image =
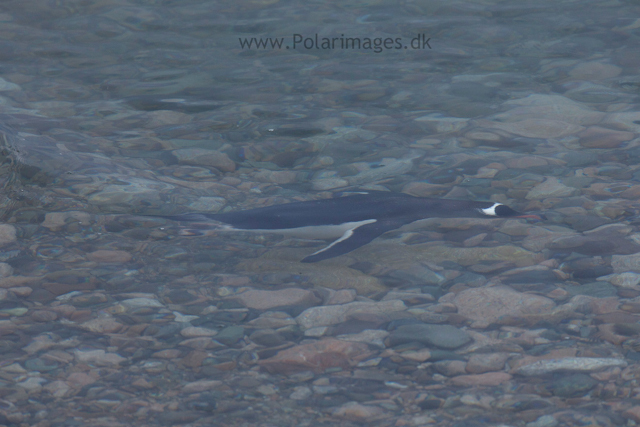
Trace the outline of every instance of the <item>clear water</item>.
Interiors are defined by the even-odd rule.
[[[635,425],[634,400],[638,280],[638,203],[639,61],[637,7],[630,2],[358,1],[343,3],[277,1],[60,1],[6,0],[0,6],[0,130],[3,134],[1,176],[4,191],[0,255],[0,341],[2,354],[0,424],[17,425],[207,425],[250,426],[291,425],[534,425]],[[321,242],[251,234],[228,234],[189,228],[147,215],[230,211],[326,197],[334,193],[370,189],[434,197],[501,202],[523,211],[545,211],[547,222],[463,220],[430,221],[389,233],[355,252],[317,264],[300,264],[299,260],[322,247]],[[348,366],[323,366],[318,372],[274,373],[261,364],[282,349],[365,329],[394,330],[388,323],[399,317],[444,324],[497,340],[494,347],[462,347],[442,360],[467,360],[475,354],[507,354],[508,364],[487,372],[513,375],[495,385],[473,386],[451,378],[474,373],[435,368],[435,355],[422,364],[397,356],[426,346],[416,343],[384,348],[368,340],[371,355]],[[524,312],[484,323],[463,312],[453,297],[468,289],[502,284],[526,295],[539,295],[564,308],[575,294],[596,298],[565,315]],[[273,315],[295,317],[310,306],[327,304],[335,291],[345,289],[345,302],[401,298],[410,309],[400,316],[379,313],[380,323],[352,316],[335,330],[306,334],[298,322],[267,327],[251,321]],[[576,369],[532,379],[512,372],[520,359],[544,355],[624,359],[629,366],[587,371],[592,383],[580,392]],[[248,290],[281,290],[295,288],[315,292],[319,299],[270,309],[236,298]],[[180,332],[191,326],[227,333],[226,341],[184,342],[205,332]],[[250,339],[258,329],[275,329],[278,345]]]

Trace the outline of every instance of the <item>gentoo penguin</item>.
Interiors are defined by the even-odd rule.
[[[522,214],[501,203],[415,197],[407,194],[378,191],[368,191],[348,196],[276,205],[248,210],[216,214],[200,213],[192,213],[161,217],[177,221],[202,222],[215,221],[227,224],[222,230],[268,232],[304,238],[325,239],[336,239],[327,246],[304,258],[301,262],[316,262],[348,253],[370,242],[384,233],[415,221],[430,218],[450,218],[469,217],[500,218],[504,217],[542,219],[541,215],[530,215]]]

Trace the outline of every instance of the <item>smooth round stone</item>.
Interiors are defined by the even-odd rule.
[[[167,294],[163,296],[164,300],[168,303],[173,304],[183,304],[191,302],[196,300],[197,296],[194,295],[187,290],[183,289],[174,289]]]
[[[229,346],[233,345],[237,342],[244,337],[244,328],[240,326],[230,326],[223,329],[215,336],[215,340],[221,343]]]
[[[610,90],[608,88],[596,86],[596,87],[570,91],[565,93],[567,97],[575,101],[585,103],[610,103],[615,101],[624,95]]]
[[[540,417],[535,421],[529,423],[525,426],[530,427],[555,427],[560,423],[551,415],[544,415]]]
[[[32,371],[45,372],[57,369],[59,365],[54,361],[44,359],[40,358],[33,358],[35,359],[30,359],[25,362],[24,366],[27,371]]]
[[[429,360],[430,362],[434,362],[448,360],[456,360],[463,361],[465,360],[464,356],[458,354],[452,351],[436,349],[430,350],[431,356]]]
[[[557,279],[556,275],[550,270],[531,270],[529,271],[525,271],[514,274],[502,276],[504,277],[501,280],[502,283],[507,285],[517,283],[524,283],[547,282],[555,282]]]
[[[187,406],[191,409],[197,411],[209,412],[210,413],[216,411],[217,403],[216,398],[219,396],[215,393],[208,393],[201,393],[196,400],[189,402]]]
[[[471,337],[465,332],[450,325],[439,325],[415,324],[413,325],[403,325],[394,330],[389,337],[384,341],[388,347],[392,347],[409,342],[418,342],[446,349],[454,349],[462,346],[471,341]]]
[[[593,297],[598,298],[604,298],[617,296],[617,288],[609,283],[603,282],[594,282],[586,284],[579,286],[565,286],[565,289],[573,295],[584,295]]]
[[[312,390],[308,387],[304,386],[299,386],[294,388],[294,392],[289,396],[290,399],[297,400],[305,400],[311,397],[313,394]]]
[[[590,62],[587,62],[576,65],[569,73],[570,76],[578,80],[596,81],[610,78],[618,76],[623,71],[620,67],[602,62],[594,61]]]
[[[571,375],[568,375],[553,381],[549,386],[552,393],[556,396],[567,398],[584,396],[587,393],[598,384],[598,381],[585,374],[575,374]]]
[[[611,129],[596,126],[592,126],[577,135],[580,137],[580,145],[587,148],[616,148],[625,142],[634,138],[635,134],[631,132],[618,131]]]
[[[250,335],[250,340],[257,344],[267,347],[275,347],[284,344],[287,340],[280,334],[272,329],[266,329],[262,330],[258,330]]]
[[[560,182],[556,177],[549,177],[542,183],[535,186],[526,196],[526,200],[539,199],[544,199],[554,197],[567,197],[577,194],[578,190],[574,188],[566,186]]]
[[[41,322],[49,322],[53,321],[57,319],[57,315],[55,312],[48,310],[35,310],[31,315],[31,316],[34,321]]]
[[[196,201],[188,205],[190,209],[200,212],[216,212],[222,209],[226,203],[225,199],[221,197],[201,197]]]
[[[559,158],[567,163],[567,167],[572,167],[592,165],[597,162],[599,156],[595,153],[583,151],[572,151],[569,153],[562,153],[558,155]]]
[[[475,101],[486,101],[494,97],[496,93],[496,89],[486,85],[474,82],[461,82],[459,83],[454,83],[451,85],[449,90],[453,95],[463,97]]]

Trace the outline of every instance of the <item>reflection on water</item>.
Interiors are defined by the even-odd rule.
[[[640,279],[638,196],[639,131],[637,22],[634,5],[612,3],[396,2],[368,0],[336,4],[257,0],[235,2],[102,0],[97,2],[9,0],[0,11],[2,73],[0,77],[0,219],[0,424],[50,426],[91,423],[98,425],[253,425],[524,426],[635,425],[640,419],[636,397]],[[429,219],[386,234],[352,253],[314,264],[299,263],[326,243],[255,233],[217,233],[207,227],[191,230],[152,215],[231,211],[331,196],[361,190],[399,191],[417,196],[501,202],[523,212],[544,211],[549,221],[462,219]]]

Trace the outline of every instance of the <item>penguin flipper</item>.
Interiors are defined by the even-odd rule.
[[[324,248],[302,259],[301,262],[308,263],[316,262],[335,257],[348,253],[370,242],[379,236],[388,231],[398,228],[405,224],[394,221],[380,221],[374,219],[365,221],[360,225],[348,230],[339,238]]]

